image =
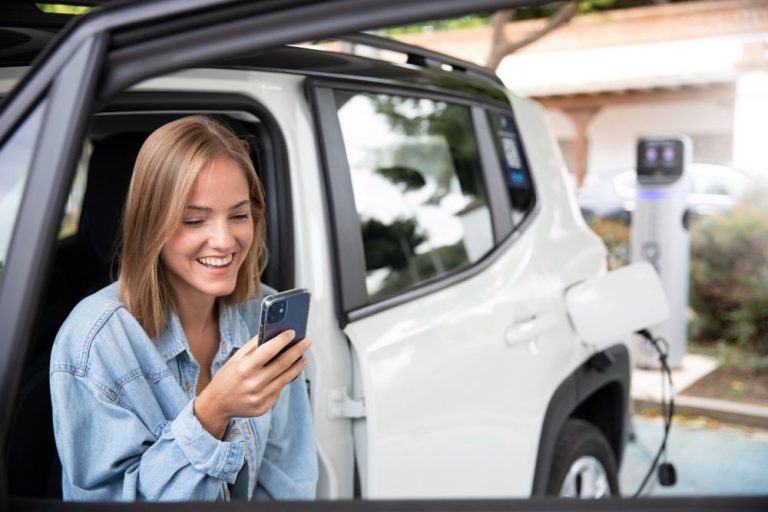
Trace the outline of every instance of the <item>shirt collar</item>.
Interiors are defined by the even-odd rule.
[[[166,315],[166,328],[160,334],[155,341],[156,346],[166,362],[177,356],[186,350],[188,346],[184,333],[177,315],[173,311],[168,311]]]
[[[175,312],[169,310],[166,316],[166,329],[155,339],[155,344],[158,350],[162,355],[166,362],[172,359],[189,348],[188,343],[179,319]],[[236,307],[219,300],[219,319],[220,341],[219,352],[227,354],[242,347],[246,341],[237,336],[236,321],[238,317]]]

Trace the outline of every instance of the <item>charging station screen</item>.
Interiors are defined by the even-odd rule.
[[[640,139],[637,148],[637,175],[639,183],[656,184],[666,184],[674,182],[683,174],[684,147],[682,141],[673,139],[667,140],[644,140]]]

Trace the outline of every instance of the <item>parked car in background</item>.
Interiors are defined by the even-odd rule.
[[[690,177],[691,190],[688,196],[688,208],[695,215],[707,215],[727,213],[731,211],[734,205],[749,187],[753,180],[748,174],[728,165],[709,163],[692,163],[687,171]],[[626,224],[630,222],[631,214],[635,207],[635,199],[637,186],[635,170],[625,168],[619,170],[596,172],[590,173],[584,185],[577,193],[578,202],[584,217],[588,220],[593,217],[618,220]]]

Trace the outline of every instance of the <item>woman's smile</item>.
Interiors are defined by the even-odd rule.
[[[229,265],[233,260],[233,255],[232,254],[222,257],[208,257],[198,258],[197,261],[207,267],[221,268]]]

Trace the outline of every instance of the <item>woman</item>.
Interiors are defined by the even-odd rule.
[[[293,339],[288,331],[257,347],[258,311],[265,288],[258,279],[267,262],[263,191],[244,144],[233,133],[208,117],[190,116],[164,125],[148,137],[137,158],[124,213],[119,280],[79,303],[60,330],[53,347],[50,372],[55,436],[63,471],[64,499],[111,500],[205,500],[239,498],[305,499],[314,497],[317,475],[317,464],[307,391],[301,374],[310,342],[305,339],[273,360],[274,356]]]

